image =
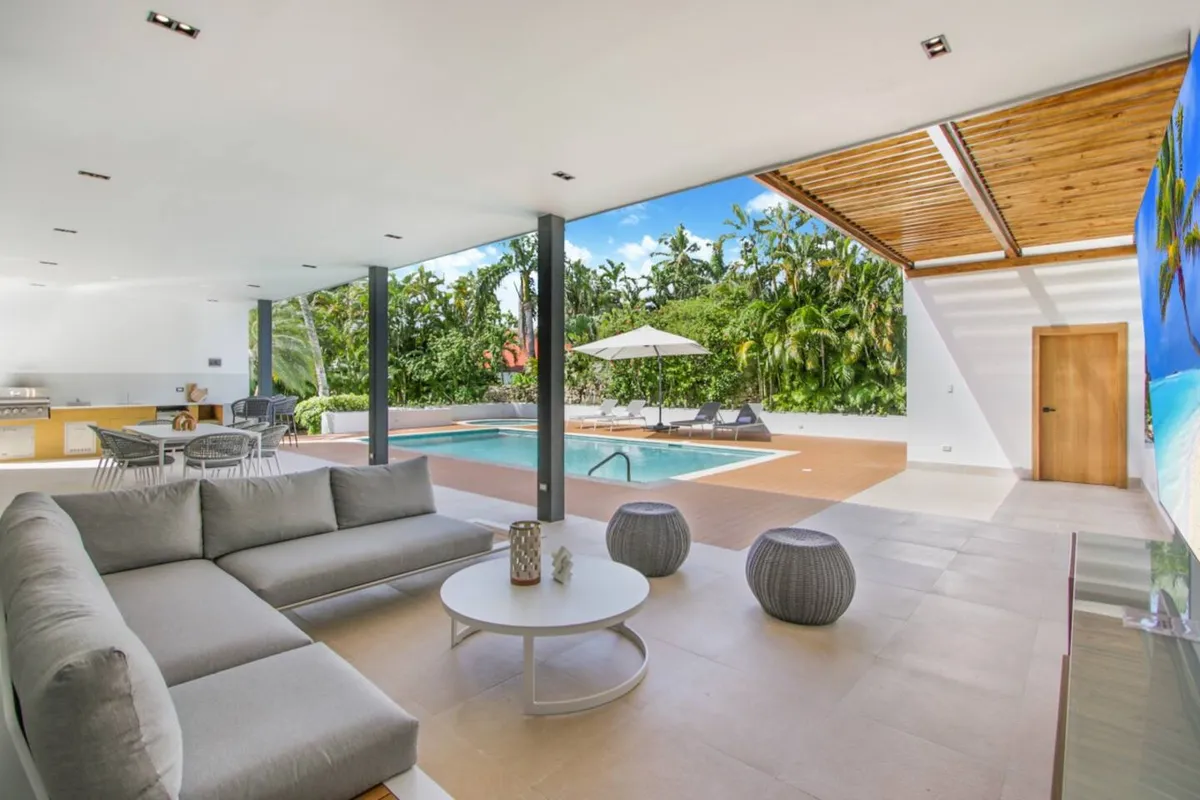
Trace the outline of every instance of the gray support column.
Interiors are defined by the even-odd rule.
[[[388,463],[388,383],[389,379],[388,350],[388,306],[389,272],[386,267],[371,266],[369,272],[368,317],[369,382],[369,419],[368,423],[369,445],[369,463],[375,465]]]
[[[563,520],[565,512],[564,451],[565,420],[564,414],[565,350],[564,273],[565,224],[562,216],[542,215],[538,223],[538,268],[537,281],[538,303],[537,353],[538,379],[538,519],[544,521]]]
[[[273,364],[272,341],[273,319],[273,304],[271,300],[259,299],[258,304],[258,333],[257,337],[258,359],[257,394],[263,397],[269,397],[274,394],[273,379]]]

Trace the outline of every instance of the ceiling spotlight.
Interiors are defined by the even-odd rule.
[[[305,264],[300,265],[304,268],[312,269],[316,269],[319,268],[315,265],[307,264]]]
[[[399,240],[403,238],[403,236],[389,233],[390,234],[385,234],[385,238],[387,238]]]
[[[247,287],[257,289],[261,288],[261,286],[257,284],[247,284]]]
[[[216,303],[220,302],[216,299],[210,299],[212,298],[208,299],[207,298],[207,302],[212,303]]]
[[[44,265],[53,266],[57,266],[59,262],[48,261],[42,260],[44,261],[39,261],[39,264]]]
[[[78,174],[82,176],[106,181],[110,180],[110,176],[79,169]]]
[[[77,230],[62,228],[56,228],[52,229],[56,232],[71,234],[77,234]]]
[[[560,170],[552,173],[552,177],[553,176],[562,180],[567,181],[571,181],[575,179],[575,176]]]
[[[151,23],[185,35],[193,39],[197,37],[200,31],[193,26],[178,21],[158,12],[150,11],[147,17],[147,21]]]
[[[929,59],[937,58],[948,54],[952,51],[944,34],[941,34],[921,42],[921,45]]]
[[[46,285],[42,283],[30,283],[30,286],[35,287],[44,288]]]

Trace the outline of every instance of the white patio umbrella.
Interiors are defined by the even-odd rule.
[[[638,358],[656,357],[658,364],[658,422],[651,430],[664,431],[669,428],[662,423],[663,389],[662,356],[704,355],[710,352],[701,345],[690,339],[656,329],[650,326],[644,326],[631,331],[576,347],[573,351],[583,353],[611,361]]]

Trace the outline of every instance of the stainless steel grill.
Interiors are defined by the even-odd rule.
[[[25,387],[0,387],[0,421],[23,419],[48,419],[50,415],[50,399],[45,389]]]

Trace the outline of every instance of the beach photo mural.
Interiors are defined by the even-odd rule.
[[[1200,60],[1194,52],[1134,226],[1139,265],[1150,398],[1160,501],[1194,551],[1200,552],[1200,207],[1200,88],[1197,84]]]

